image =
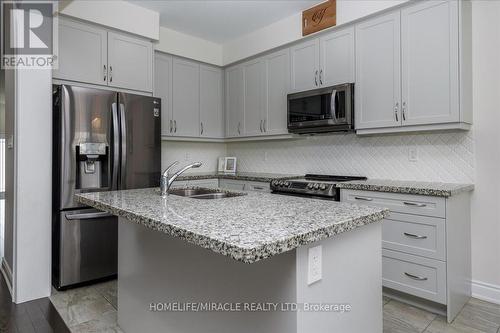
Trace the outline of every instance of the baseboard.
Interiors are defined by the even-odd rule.
[[[12,298],[13,300],[14,298],[14,296],[12,290],[12,271],[8,264],[4,257],[3,259],[2,257],[0,265],[0,270],[2,274],[3,275]]]
[[[475,280],[472,280],[472,297],[489,302],[497,304],[500,304],[500,286]]]

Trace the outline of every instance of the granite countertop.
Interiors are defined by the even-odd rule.
[[[388,215],[389,211],[382,208],[344,203],[257,192],[249,192],[242,196],[211,200],[204,200],[172,195],[165,199],[160,196],[157,188],[77,194],[75,199],[83,204],[120,216],[153,230],[159,231],[230,257],[241,262],[252,263],[341,233],[349,231],[370,223],[379,221]]]
[[[473,184],[446,183],[436,182],[401,181],[374,179],[369,179],[365,181],[355,181],[336,183],[337,188],[346,189],[385,192],[409,194],[433,196],[445,197],[449,197],[465,191],[471,191],[475,188]]]
[[[235,174],[231,174],[217,173],[214,172],[210,173],[200,173],[193,172],[189,173],[186,173],[178,177],[177,177],[176,181],[188,180],[209,179],[227,179],[247,181],[266,182],[270,182],[276,179],[287,179],[303,177],[303,175],[278,174],[274,173],[263,173],[243,172],[239,172]]]

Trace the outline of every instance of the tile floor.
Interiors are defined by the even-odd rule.
[[[384,333],[500,333],[500,306],[475,299],[471,299],[454,321],[448,325],[445,318],[391,299],[384,296]],[[116,280],[91,286],[75,289],[63,292],[55,292],[50,299],[72,332],[87,332],[122,333],[117,323],[117,291]]]

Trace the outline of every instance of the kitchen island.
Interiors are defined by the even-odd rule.
[[[381,247],[381,221],[389,213],[385,209],[336,202],[270,194],[249,192],[245,195],[211,200],[204,200],[172,195],[163,199],[156,188],[82,194],[75,197],[82,203],[119,216],[118,321],[124,332],[216,332],[220,333],[315,332],[382,332]]]

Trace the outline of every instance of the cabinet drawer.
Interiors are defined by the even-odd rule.
[[[391,213],[391,215],[383,221],[382,234],[383,244],[383,248],[394,250],[426,257],[432,259],[445,260],[445,220],[440,218],[426,217],[407,214]]]
[[[249,182],[245,185],[247,185],[245,189],[250,191],[269,192],[270,192],[270,185],[269,183],[261,182]]]
[[[341,190],[341,201],[362,204],[384,207],[389,209],[393,212],[429,216],[434,217],[445,218],[445,198],[419,195],[398,194],[381,192],[369,191]]]
[[[446,304],[446,264],[440,261],[416,256],[384,249],[382,252],[383,255],[382,262],[383,286],[390,288],[442,304]]]
[[[232,190],[241,191],[246,190],[245,182],[236,180],[231,180],[223,179],[218,183],[220,184],[219,187]]]

